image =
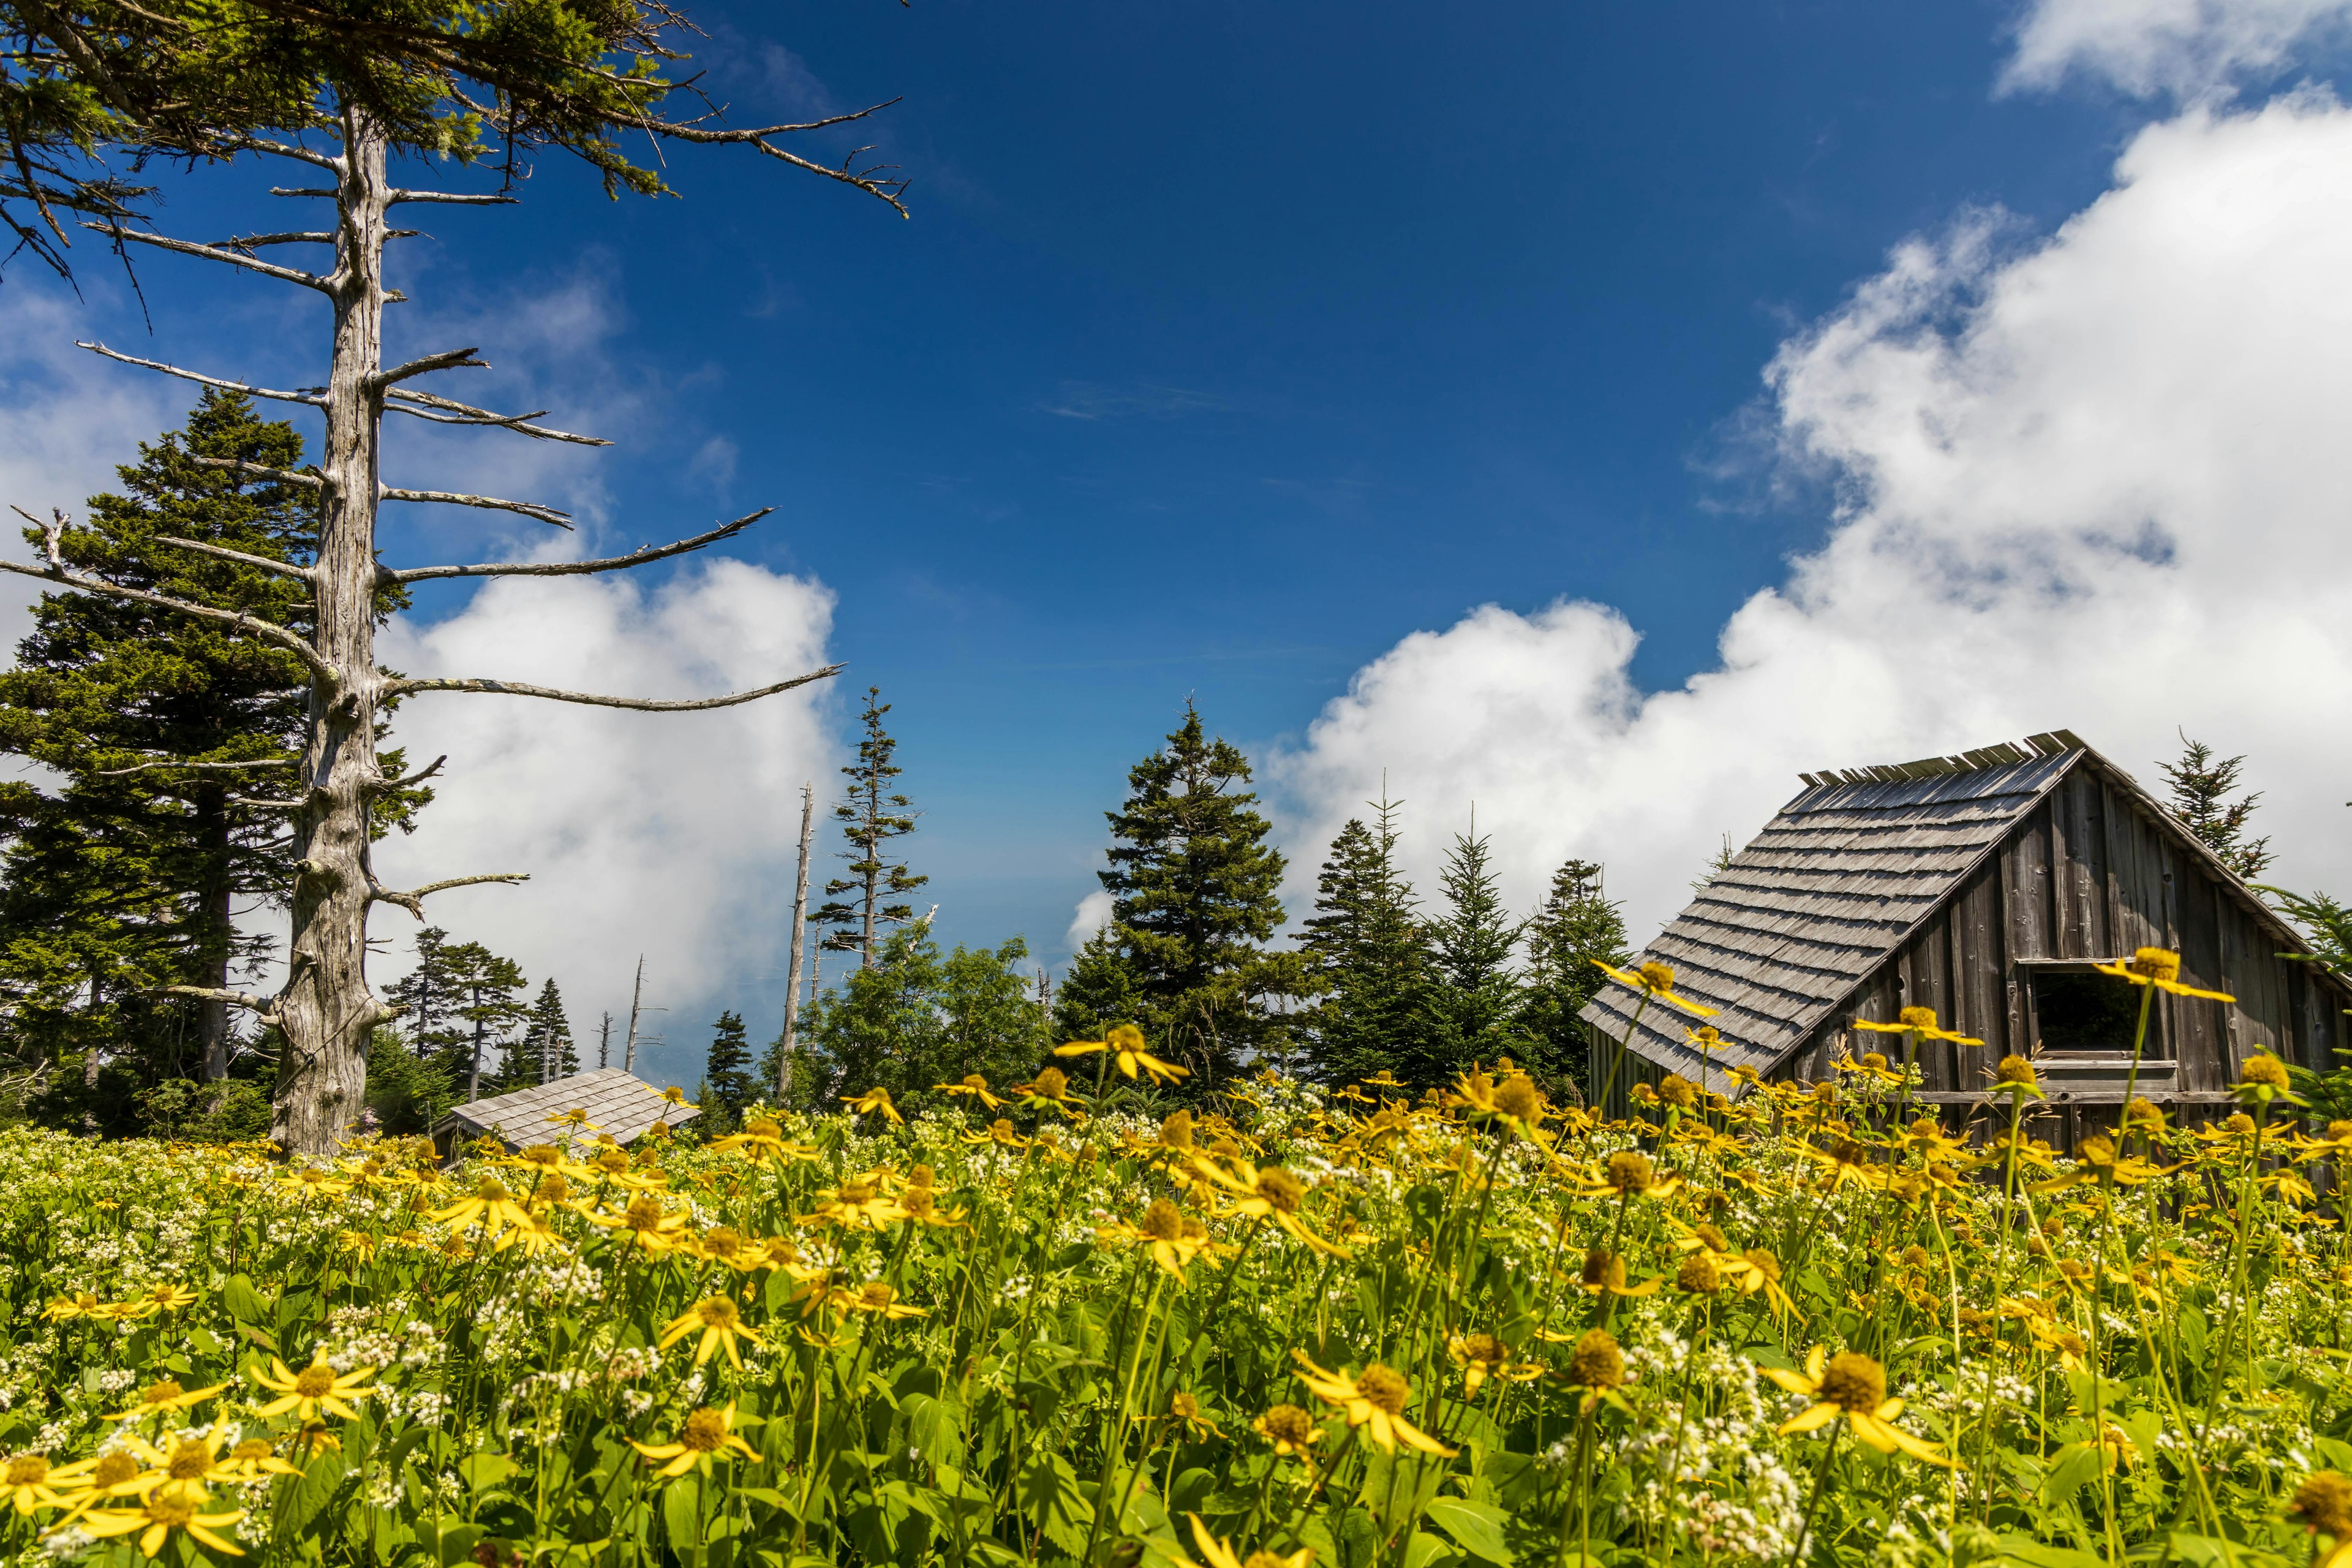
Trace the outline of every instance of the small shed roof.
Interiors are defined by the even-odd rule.
[[[667,1100],[660,1091],[623,1068],[599,1068],[506,1094],[456,1106],[436,1128],[436,1133],[453,1128],[470,1137],[495,1131],[510,1145],[568,1142],[565,1129],[549,1119],[572,1110],[583,1110],[592,1129],[583,1138],[608,1135],[619,1143],[627,1144],[662,1121],[675,1125],[700,1115],[699,1109]]]
[[[1719,1011],[1705,1021],[1659,1003],[1643,1010],[1630,1046],[1640,1056],[1697,1080],[1707,1058],[1686,1038],[1691,1026],[1710,1022],[1723,1037],[1706,1076],[1709,1089],[1732,1090],[1727,1069],[1744,1065],[1764,1074],[1777,1067],[1944,900],[2089,750],[2070,731],[2059,731],[1952,757],[1801,775],[1806,786],[1694,900],[1642,955],[1674,967],[1677,992]],[[1585,1024],[1612,1038],[1622,1037],[1640,1000],[1631,988],[1610,982],[1580,1014]]]

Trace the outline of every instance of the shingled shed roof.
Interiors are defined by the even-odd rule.
[[[698,1109],[667,1100],[649,1084],[621,1068],[601,1068],[454,1108],[435,1129],[436,1135],[453,1128],[470,1138],[497,1131],[509,1146],[519,1148],[528,1143],[567,1142],[564,1129],[548,1119],[575,1109],[583,1110],[593,1131],[582,1135],[587,1139],[608,1135],[619,1143],[627,1144],[663,1120],[674,1126],[701,1114]]]
[[[1643,955],[1673,966],[1677,992],[1718,1012],[1705,1021],[1657,1002],[1643,1011],[1631,1047],[1650,1061],[1698,1080],[1706,1058],[1687,1038],[1692,1026],[1709,1022],[1721,1033],[1706,1086],[1732,1091],[1727,1070],[1743,1065],[1767,1074],[1815,1029],[1974,868],[2089,749],[2071,732],[2060,731],[1949,758],[1801,775],[1807,785],[1659,936]],[[1586,1024],[1612,1039],[1622,1037],[1640,1000],[1631,987],[1607,984],[1580,1015]]]

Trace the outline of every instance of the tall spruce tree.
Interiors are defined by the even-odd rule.
[[[160,611],[139,600],[46,593],[13,668],[0,674],[0,751],[44,764],[57,782],[1,784],[0,984],[18,1053],[53,1060],[76,1049],[120,1057],[143,1077],[227,1076],[234,1037],[226,1001],[163,996],[158,988],[179,984],[217,992],[266,958],[271,942],[236,926],[236,913],[285,904],[289,816],[278,805],[299,761],[307,675],[297,658],[243,628]],[[298,484],[247,474],[240,463],[280,473],[302,465],[302,440],[288,423],[259,419],[245,396],[207,389],[181,429],[141,446],[139,461],[118,468],[123,492],[91,498],[89,522],[61,546],[77,569],[120,589],[209,598],[271,626],[305,630],[309,607],[298,584],[261,568],[164,542],[166,536],[299,567],[316,547],[316,496]],[[412,789],[381,802],[375,831],[409,820],[430,792]],[[382,758],[397,773],[398,752]]]
[[[1488,839],[1475,834],[1456,836],[1445,857],[1440,879],[1445,910],[1430,927],[1433,1027],[1413,1067],[1412,1080],[1423,1085],[1441,1083],[1475,1060],[1491,1065],[1500,1056],[1524,1054],[1523,1037],[1517,1023],[1522,997],[1511,960],[1526,924],[1509,919],[1492,871]]]
[[[572,1076],[580,1071],[580,1064],[559,990],[551,976],[545,980],[520,1030],[509,1044],[509,1059],[500,1079],[509,1088],[525,1086]]]
[[[897,742],[881,724],[891,705],[878,703],[878,688],[869,688],[861,721],[865,730],[856,762],[840,769],[850,780],[846,799],[834,808],[850,848],[841,853],[850,875],[829,880],[824,890],[827,901],[807,917],[813,924],[832,928],[821,941],[824,949],[859,952],[861,968],[874,963],[878,933],[915,919],[910,904],[887,901],[928,884],[929,877],[910,873],[903,860],[892,858],[887,849],[896,840],[914,831],[918,816],[908,795],[895,790],[890,782],[903,772],[894,762]]]
[[[1396,863],[1396,804],[1384,798],[1373,805],[1373,823],[1351,819],[1335,837],[1318,877],[1316,913],[1306,921],[1300,945],[1312,958],[1320,995],[1301,1019],[1311,1038],[1312,1070],[1326,1082],[1346,1083],[1388,1072],[1406,1076],[1432,1027],[1430,968],[1424,934],[1415,916],[1415,898]]]
[[[709,1131],[732,1131],[740,1125],[743,1110],[761,1097],[750,1070],[751,1061],[743,1020],[732,1010],[723,1011],[715,1023],[713,1040],[709,1048],[699,1096]]]
[[[520,1037],[534,1011],[522,996],[528,984],[519,965],[475,941],[452,944],[439,930],[429,927],[418,939],[419,965],[391,989],[395,1000],[415,998],[414,1014],[403,1016],[411,1047],[419,1057],[436,1061],[447,1075],[461,1102],[520,1088],[538,1081],[534,1043],[527,1047]]]
[[[387,988],[387,997],[397,1009],[397,1026],[409,1049],[417,1057],[455,1056],[467,1032],[454,1026],[454,1009],[463,1002],[456,966],[449,955],[448,933],[442,928],[428,926],[417,931],[413,942],[417,962],[411,970]]]
[[[1056,999],[1055,1023],[1067,1036],[1100,1038],[1102,1030],[1124,1021],[1140,1027],[1156,1050],[1192,1068],[1194,1088],[1203,1092],[1256,1055],[1280,1048],[1291,1021],[1277,1005],[1311,994],[1313,984],[1305,954],[1263,947],[1284,917],[1278,895],[1286,861],[1267,842],[1271,826],[1255,807],[1249,763],[1237,747],[1207,736],[1196,709],[1188,701],[1182,726],[1129,772],[1130,793],[1123,810],[1106,814],[1115,840],[1098,880],[1113,898],[1111,921],[1076,956]]]
[[[2261,791],[2239,794],[2245,756],[2217,758],[2210,746],[2180,733],[2184,750],[2177,763],[2157,764],[2170,786],[2170,810],[2236,874],[2248,883],[2255,880],[2272,861],[2268,837],[2250,838],[2245,836],[2249,821],[2262,797]]]
[[[1595,960],[1622,967],[1631,959],[1622,906],[1605,896],[1602,867],[1572,858],[1556,872],[1544,903],[1527,927],[1528,961],[1519,1027],[1528,1043],[1528,1068],[1551,1087],[1571,1082],[1582,1089],[1588,1059],[1579,1013],[1606,980]]]

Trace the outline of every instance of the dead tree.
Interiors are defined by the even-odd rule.
[[[314,183],[270,194],[332,204],[329,225],[204,244],[109,222],[87,224],[114,243],[219,263],[323,296],[331,314],[331,350],[325,385],[288,389],[257,386],[84,342],[102,357],[196,383],[320,410],[324,421],[322,458],[314,473],[269,475],[316,489],[321,512],[316,561],[310,565],[287,564],[185,540],[163,541],[301,580],[315,596],[314,631],[307,637],[223,608],[107,583],[70,566],[61,547],[68,520],[53,510],[41,567],[0,561],[0,568],[216,622],[295,654],[309,673],[307,743],[289,792],[253,803],[289,813],[295,824],[287,976],[273,996],[185,984],[166,990],[244,1008],[281,1029],[285,1042],[271,1134],[285,1150],[316,1155],[333,1152],[363,1105],[365,1051],[373,1028],[397,1014],[371,993],[365,974],[367,920],[373,904],[394,903],[421,919],[424,898],[455,887],[524,880],[523,872],[496,871],[448,878],[406,890],[384,887],[371,866],[371,802],[405,781],[386,780],[376,764],[377,711],[392,698],[443,693],[504,695],[643,711],[677,712],[728,707],[783,692],[836,673],[832,666],[723,696],[670,700],[602,695],[482,677],[394,679],[376,664],[376,596],[383,587],[439,578],[598,573],[624,569],[703,549],[747,528],[768,508],[678,542],[606,559],[552,564],[458,564],[394,571],[377,562],[376,517],[383,501],[426,501],[501,510],[567,527],[562,512],[537,503],[385,483],[380,465],[381,424],[388,412],[446,426],[507,430],[523,438],[601,447],[611,443],[538,423],[545,412],[499,413],[419,388],[422,378],[485,364],[475,347],[454,348],[388,366],[383,362],[384,306],[404,299],[384,279],[386,245],[415,231],[393,227],[393,208],[410,205],[504,205],[515,198],[401,187],[387,173],[394,138],[375,112],[340,92],[317,124],[332,149],[244,134],[215,141],[212,152],[257,153],[302,165]],[[817,125],[723,130],[627,112],[605,113],[605,121],[675,140],[739,142],[898,204],[902,183],[811,163],[774,145],[777,135]],[[258,253],[284,246],[329,247],[332,264],[318,271],[263,259]]]

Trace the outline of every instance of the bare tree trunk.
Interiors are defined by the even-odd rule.
[[[372,995],[365,978],[366,920],[373,883],[369,855],[370,795],[383,783],[374,751],[378,670],[373,647],[377,575],[373,531],[379,495],[383,249],[391,196],[383,134],[363,112],[346,106],[338,186],[336,268],[328,279],[336,331],[326,405],[312,646],[333,675],[312,671],[300,811],[297,818],[289,974],[276,1009],[286,1041],[271,1134],[289,1152],[332,1153],[363,1103],[366,1042],[375,1024],[394,1015]]]
[[[814,826],[814,784],[804,784],[803,815],[799,842],[798,866],[791,926],[793,944],[788,961],[786,998],[781,1044],[777,1092],[780,1106],[789,1093],[799,1004],[803,950],[807,942],[806,916],[810,858]]]
[[[231,886],[228,879],[229,825],[219,790],[201,792],[198,808],[203,840],[207,855],[205,879],[200,894],[197,984],[218,992],[226,989],[234,940]],[[197,1002],[204,1079],[209,1083],[225,1082],[228,1071],[229,1004],[222,997],[205,997]]]
[[[598,1061],[599,1070],[610,1068],[609,1057],[610,1037],[612,1030],[613,1016],[608,1010],[602,1014]]]
[[[637,967],[625,1052],[624,1070],[634,1073],[641,1005],[643,975],[645,960],[642,953]]]

